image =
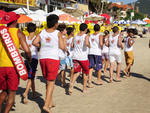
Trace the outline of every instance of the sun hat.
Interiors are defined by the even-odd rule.
[[[2,10],[0,10],[0,24],[7,24],[11,22],[15,21],[19,19],[20,15],[19,15],[14,12],[6,12]]]

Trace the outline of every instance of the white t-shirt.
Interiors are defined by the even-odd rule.
[[[36,36],[32,38],[32,40],[29,40],[27,36],[26,39],[26,41],[29,46],[31,52],[32,58],[38,59],[38,51],[37,47],[33,46],[32,43],[33,41],[36,37]]]
[[[91,48],[90,46],[89,50],[89,54],[93,55],[97,55],[101,56],[102,54],[101,55],[102,51],[100,47],[100,42],[99,38],[100,34],[95,34],[97,35],[93,34],[91,35],[90,36],[89,40]]]
[[[67,46],[68,52],[71,54],[68,56],[72,57],[73,52],[73,48],[71,46],[73,39],[73,37],[69,38],[71,39],[67,39]]]
[[[109,54],[111,55],[112,54],[116,54],[120,55],[121,54],[120,47],[118,47],[118,39],[120,34],[117,35],[113,37],[114,36],[110,35],[109,40]]]
[[[106,41],[108,41],[108,38],[105,38],[104,41],[102,52],[103,53],[108,53],[109,51],[109,49],[106,45]]]
[[[131,37],[127,37],[125,38],[124,39],[125,43],[125,47],[124,51],[126,52],[129,51],[133,51],[133,46],[129,47],[128,42],[130,38]]]
[[[45,29],[43,30],[42,30],[41,34],[40,32],[41,41],[40,56],[39,54],[40,59],[44,59],[47,58],[57,60],[59,60],[59,44],[58,40],[59,42],[58,35],[59,31],[57,30],[53,31],[55,32],[48,33]]]
[[[67,55],[66,52],[60,49],[59,50],[59,59],[61,60],[65,59]],[[66,38],[64,35],[62,38]]]
[[[75,60],[84,61],[84,60],[88,60],[87,48],[88,48],[85,44],[85,37],[88,35],[85,34],[81,36],[78,36],[78,35],[74,37],[73,42],[74,45],[73,56],[72,58]]]

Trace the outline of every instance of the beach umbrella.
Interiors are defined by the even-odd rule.
[[[86,17],[85,16],[85,20],[94,21],[98,21],[103,19],[105,18],[96,14],[92,14],[90,15]]]
[[[20,14],[20,16],[18,20],[18,23],[25,23],[33,21],[32,18],[29,17],[23,14]]]
[[[105,22],[105,23],[110,24],[110,20],[111,16],[107,14],[101,14],[100,16],[104,17],[106,19]]]
[[[112,23],[117,24],[119,23],[119,21],[115,21]]]
[[[140,20],[134,20],[136,21],[132,21],[131,24],[144,25],[148,24],[147,23],[147,22]]]
[[[150,20],[143,20],[149,24],[150,22]]]
[[[61,14],[63,15],[59,15],[59,22],[62,23],[69,23],[67,24],[72,23],[80,23],[80,20],[79,20],[72,16],[68,14]]]
[[[146,24],[148,25],[145,25],[145,27],[150,27],[150,24]]]
[[[27,9],[22,7],[23,8],[19,8],[13,11],[14,12],[18,14],[29,14],[27,13],[31,14],[35,12],[32,11],[30,9],[28,13],[28,10]]]
[[[128,23],[124,20],[121,20],[117,23],[120,24],[126,24]]]

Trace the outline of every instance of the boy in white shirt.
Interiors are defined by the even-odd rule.
[[[113,80],[113,72],[115,64],[116,61],[117,65],[117,69],[116,69],[117,71],[116,76],[116,80],[114,81],[119,82],[121,81],[120,77],[121,65],[121,50],[119,49],[123,49],[122,40],[122,38],[119,31],[119,28],[116,26],[112,28],[113,33],[114,34],[110,35],[109,40],[108,47],[109,45],[109,52],[110,68],[110,84]]]
[[[134,60],[133,49],[133,45],[135,42],[133,38],[133,37],[135,33],[134,29],[128,29],[127,31],[128,35],[124,40],[125,45],[125,49],[123,50],[126,52],[124,52],[126,64],[126,67],[124,71],[123,71],[127,77],[130,77],[130,72],[132,64],[133,66]]]
[[[65,50],[66,49],[65,47],[63,38],[61,33],[57,30],[59,17],[57,15],[53,14],[52,14],[47,17],[47,29],[42,30],[40,34],[38,35],[37,36],[35,40],[33,41],[33,45],[40,47],[40,55],[39,53],[40,63],[41,67],[43,76],[46,80],[46,97],[44,103],[43,110],[49,113],[52,113],[51,108],[52,106],[53,108],[53,96],[55,81],[57,77],[59,68],[60,61],[59,60],[59,49]]]
[[[89,53],[88,52],[88,57],[90,64],[89,69],[90,67],[89,74],[89,78],[88,87],[90,87],[90,88],[94,86],[91,85],[92,77],[92,75],[94,68],[97,72],[97,83],[95,84],[100,85],[104,84],[103,83],[101,77],[102,61],[102,53],[103,41],[103,37],[100,33],[100,26],[97,24],[94,25],[94,31],[96,32],[91,35],[90,36],[89,40],[90,44]]]
[[[23,100],[23,101],[25,105],[28,101],[28,94],[31,87],[33,94],[33,98],[36,98],[35,91],[35,83],[34,81],[37,67],[38,63],[38,48],[32,45],[33,40],[36,38],[35,32],[36,30],[36,24],[30,23],[28,23],[27,28],[27,30],[29,34],[30,35],[26,37],[27,44],[28,44],[31,51],[32,58],[31,62],[30,62],[26,60],[25,61],[26,66],[29,74],[28,75],[28,81],[27,83],[25,92],[23,94],[24,99]]]
[[[69,93],[71,94],[73,89],[74,84],[82,69],[83,74],[84,72],[83,83],[83,92],[85,93],[87,90],[87,81],[89,73],[89,64],[87,52],[87,48],[90,47],[89,40],[89,36],[86,35],[87,29],[88,28],[87,24],[83,23],[80,26],[80,31],[73,39],[73,41],[72,45],[74,49],[73,53],[73,57],[71,58],[73,58],[74,66],[74,73],[72,81],[70,81]]]

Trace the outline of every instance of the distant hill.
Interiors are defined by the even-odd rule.
[[[150,17],[150,0],[139,0],[136,2],[136,6],[138,6],[140,11],[141,12],[145,14],[148,14]]]

